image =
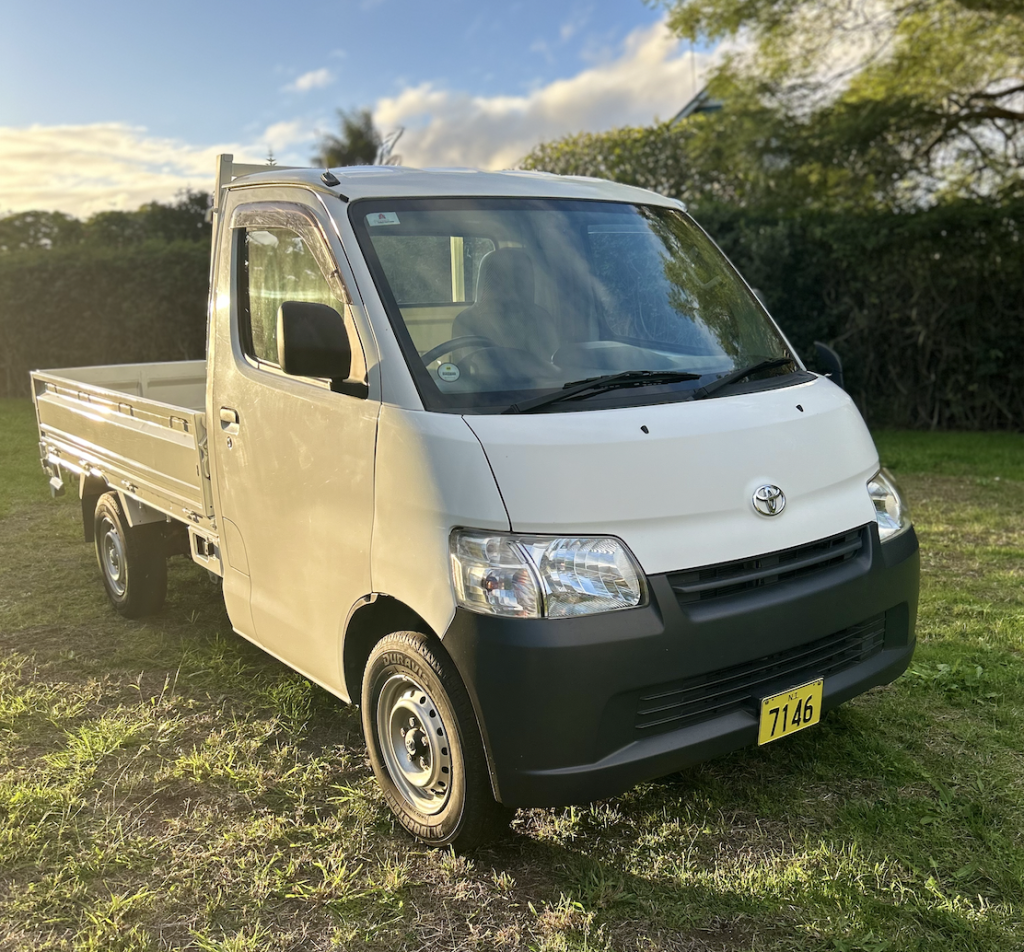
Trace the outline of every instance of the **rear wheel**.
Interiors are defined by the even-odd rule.
[[[428,845],[451,845],[466,851],[495,839],[507,829],[512,812],[494,801],[478,724],[469,697],[453,665],[421,633],[401,632],[386,636],[373,649],[367,663],[362,692],[362,720],[371,763],[388,804],[404,828]]]
[[[94,538],[97,558],[107,593],[115,609],[124,617],[135,618],[154,613],[164,604],[167,584],[166,549],[163,523],[155,523],[131,527],[124,514],[116,493],[106,493],[98,499],[94,519]]]

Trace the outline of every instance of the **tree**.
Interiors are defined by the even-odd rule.
[[[211,226],[206,220],[206,212],[210,205],[210,193],[186,189],[178,193],[177,201],[170,203],[150,202],[133,211],[109,210],[95,213],[84,222],[63,212],[29,211],[0,218],[0,254],[18,251],[43,251],[83,244],[106,247],[126,248],[147,241],[165,243],[180,241],[211,241]]]
[[[0,218],[0,253],[28,250],[49,249],[76,243],[81,239],[82,223],[72,216],[61,212],[41,211],[27,211]]]
[[[338,110],[340,135],[324,134],[313,161],[327,168],[343,166],[380,164],[393,165],[400,164],[400,157],[393,154],[393,148],[403,132],[401,128],[385,136],[374,125],[372,115],[367,108],[350,112]]]
[[[911,207],[953,195],[989,195],[1022,189],[1024,161],[1024,4],[1019,0],[733,0],[659,0],[669,11],[669,26],[682,37],[697,39],[747,38],[712,74],[711,87],[733,115],[732,146],[760,161],[773,155],[814,190],[859,203],[872,200],[882,205]],[[757,138],[751,121],[758,114],[772,134]]]
[[[210,203],[209,193],[186,189],[179,193],[177,201],[173,203],[150,202],[131,212],[114,210],[95,213],[83,225],[83,237],[86,242],[107,247],[128,247],[144,241],[170,242],[177,241],[210,241],[212,227],[206,221],[206,211]]]
[[[567,175],[574,175],[608,179],[648,189],[673,197],[692,199],[701,186],[694,180],[698,172],[687,160],[687,150],[692,137],[688,128],[661,123],[651,127],[624,127],[604,133],[582,133],[539,145],[520,162],[521,167]]]
[[[164,241],[211,241],[211,224],[207,220],[207,212],[212,203],[210,193],[187,188],[178,193],[177,200],[171,204],[153,202],[143,205],[136,213],[141,219],[146,238]]]
[[[660,123],[650,127],[628,127],[597,134],[585,133],[538,146],[521,161],[521,167],[564,174],[595,176],[647,188],[698,206],[721,205],[787,213],[815,207],[862,207],[876,204],[877,194],[888,186],[895,158],[880,147],[852,157],[845,144],[834,142],[828,127],[833,118],[826,114],[802,121],[748,96],[747,91],[730,84],[727,108],[711,115],[696,115],[678,124]],[[726,88],[726,82],[719,81],[718,90]]]

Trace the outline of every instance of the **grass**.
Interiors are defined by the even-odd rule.
[[[1020,952],[1024,938],[1024,453],[1020,436],[880,433],[880,450],[908,492],[922,544],[924,577],[916,659],[908,675],[847,705],[815,728],[777,745],[748,750],[585,807],[520,812],[508,842],[469,857],[422,849],[396,829],[368,770],[356,713],[231,633],[218,593],[191,562],[173,559],[167,607],[145,623],[121,620],[107,605],[91,549],[82,540],[77,499],[51,500],[38,464],[30,403],[0,402],[0,950],[419,950],[767,950]]]

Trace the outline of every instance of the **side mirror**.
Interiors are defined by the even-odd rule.
[[[351,348],[343,318],[334,308],[318,303],[287,301],[280,305],[277,317],[277,343],[279,364],[285,373],[290,375],[326,378],[336,381],[347,379],[351,369]]]
[[[817,341],[814,344],[819,365],[824,368],[833,383],[845,390],[842,362],[837,352],[823,342]]]

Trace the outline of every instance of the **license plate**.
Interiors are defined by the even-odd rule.
[[[761,700],[758,744],[762,745],[789,735],[818,723],[820,719],[823,687],[823,678]]]

